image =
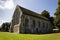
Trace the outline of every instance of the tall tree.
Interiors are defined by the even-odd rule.
[[[48,11],[44,10],[45,11],[42,11],[41,15],[49,19],[50,17],[50,15]]]
[[[59,27],[60,30],[60,0],[58,0],[58,6],[56,10],[55,15],[56,16],[54,22],[55,25]]]

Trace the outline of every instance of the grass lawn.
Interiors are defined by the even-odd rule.
[[[0,40],[60,40],[60,33],[48,34],[16,34],[4,32],[0,32]]]

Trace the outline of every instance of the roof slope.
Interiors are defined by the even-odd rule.
[[[39,18],[41,18],[45,20],[49,21],[49,19],[37,13],[27,9],[18,5],[17,5],[22,11],[23,12],[30,15],[35,16]]]

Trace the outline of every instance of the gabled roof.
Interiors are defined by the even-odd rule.
[[[49,19],[37,13],[27,9],[18,5],[17,5],[22,11],[22,12],[33,16],[44,19],[45,20],[49,21]]]

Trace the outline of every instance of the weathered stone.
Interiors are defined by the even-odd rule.
[[[50,27],[52,26],[50,22],[47,18],[44,17],[39,14],[29,10],[17,5],[16,9],[13,15],[12,22],[11,23],[10,32],[19,33],[46,33],[51,32],[52,28]]]

